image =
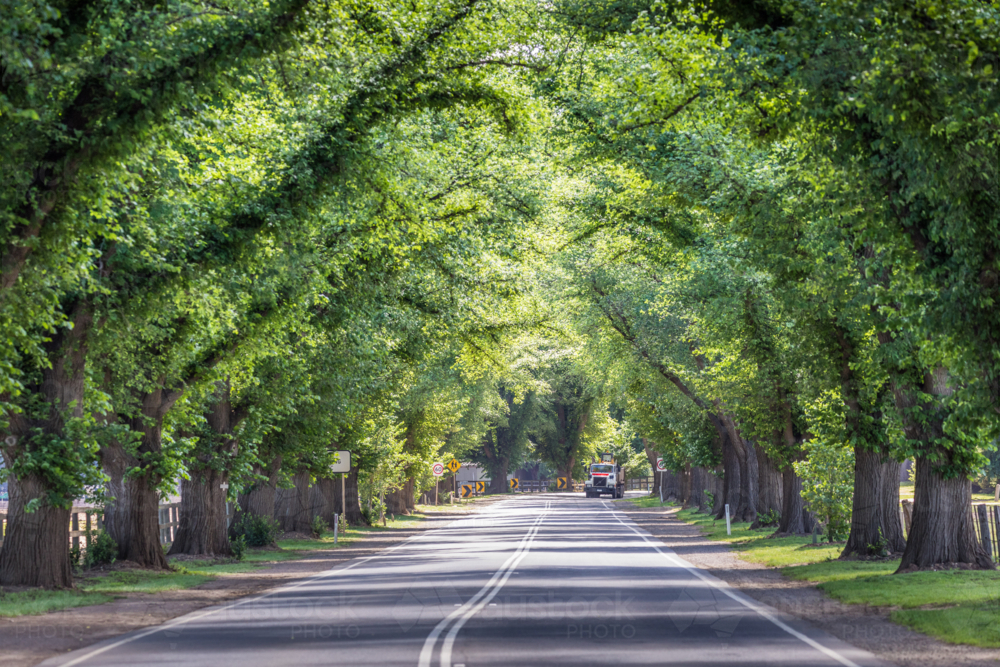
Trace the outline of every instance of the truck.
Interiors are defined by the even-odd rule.
[[[624,498],[625,486],[624,477],[621,470],[621,466],[616,463],[609,454],[603,454],[601,462],[592,462],[585,486],[585,493],[587,498],[599,497],[605,494],[610,494],[615,498]]]

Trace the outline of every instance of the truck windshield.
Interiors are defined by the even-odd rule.
[[[598,473],[604,474],[612,473],[614,466],[610,464],[596,465],[591,465],[591,474]]]

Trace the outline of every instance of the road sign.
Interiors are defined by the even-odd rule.
[[[443,476],[445,468],[443,464],[439,462],[435,462],[432,467],[432,471],[434,476]]]
[[[510,489],[513,490],[518,490],[519,488],[519,482],[518,478],[513,478],[509,481]]]
[[[479,494],[485,493],[486,487],[486,481],[476,481],[476,493]]]
[[[452,460],[448,462],[447,467],[452,473],[456,473],[461,467],[461,463],[456,459],[452,459]]]
[[[663,458],[656,458],[656,470],[662,472],[667,470],[666,464]]]
[[[338,458],[337,462],[331,465],[330,470],[331,473],[346,473],[350,472],[351,464],[351,457],[349,451],[337,451],[336,454]]]
[[[461,498],[468,498],[472,496],[474,492],[474,486],[471,484],[463,484],[461,487]]]
[[[557,490],[564,490],[568,488],[568,477],[557,477]]]

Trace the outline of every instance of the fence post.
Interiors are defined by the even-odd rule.
[[[981,542],[988,555],[992,558],[993,553],[987,509],[986,504],[978,504],[977,509],[978,521],[980,526]]]
[[[911,531],[912,517],[912,503],[908,500],[903,500],[901,503],[907,539],[909,536]]]

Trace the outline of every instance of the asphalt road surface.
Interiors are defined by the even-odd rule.
[[[752,600],[678,557],[605,500],[543,493],[497,502],[476,514],[422,534],[374,556],[358,559],[318,576],[264,594],[209,608],[47,661],[45,666],[157,665],[265,667],[311,665],[417,665],[421,667],[478,667],[486,665],[717,665],[810,667],[886,665],[871,655]]]

